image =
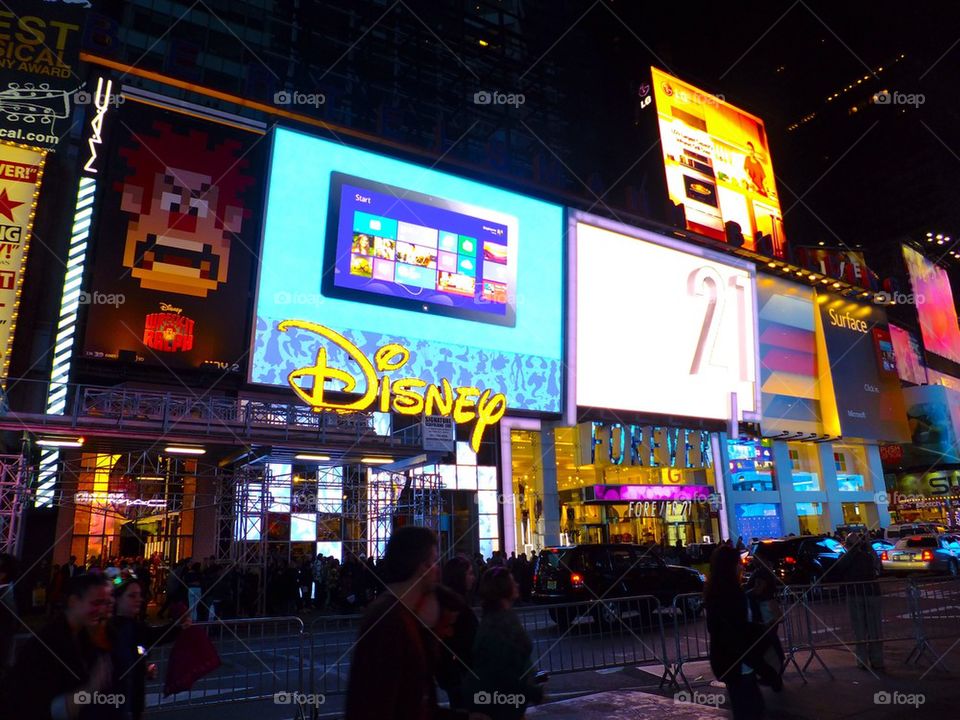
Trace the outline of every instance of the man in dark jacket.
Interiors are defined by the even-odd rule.
[[[115,696],[109,694],[111,683],[111,664],[102,639],[107,615],[112,604],[108,583],[101,577],[93,575],[80,575],[71,579],[66,590],[66,609],[64,615],[47,626],[24,648],[7,680],[1,705],[4,717],[34,720],[97,720],[120,717]]]
[[[854,632],[858,668],[870,668],[875,671],[884,671],[881,623],[881,594],[877,579],[879,562],[869,541],[859,533],[852,532],[847,536],[845,544],[847,551],[841,558],[837,567],[838,579],[851,583],[846,594],[849,613]]]
[[[438,613],[434,589],[439,579],[437,537],[430,529],[408,526],[393,532],[386,549],[385,568],[387,587],[370,606],[362,621],[351,664],[346,703],[346,720],[440,720],[446,718],[478,719],[486,717],[439,708],[433,673],[435,638],[430,629],[429,615]]]

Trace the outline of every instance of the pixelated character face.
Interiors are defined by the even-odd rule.
[[[241,172],[248,164],[239,158],[240,144],[235,141],[212,142],[206,133],[191,131],[187,135],[176,133],[169,125],[157,122],[154,126],[158,136],[139,136],[140,146],[120,150],[133,169],[121,186],[122,196],[121,209],[130,214],[122,262],[144,289],[203,297],[227,281],[232,237],[241,231],[243,220],[249,213],[243,208],[242,193],[254,180]]]

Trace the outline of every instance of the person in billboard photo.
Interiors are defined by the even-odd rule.
[[[766,174],[760,159],[752,142],[747,141],[748,154],[746,156],[744,162],[744,168],[749,178],[754,190],[760,194],[766,196],[765,182]]]
[[[136,136],[137,145],[119,150],[132,169],[117,189],[122,192],[121,208],[129,217],[122,263],[139,282],[141,288],[204,298],[227,282],[232,240],[241,230],[247,214],[242,195],[255,180],[244,172],[246,164],[238,155],[239,143],[230,139],[218,142],[202,132],[177,133],[168,123],[153,122],[153,134]]]

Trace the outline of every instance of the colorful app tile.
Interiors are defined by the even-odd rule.
[[[503,283],[505,283],[509,281],[508,275],[507,266],[494,262],[485,261],[483,265],[483,279]]]
[[[361,255],[353,255],[351,259],[350,274],[368,278],[372,277],[372,269],[371,258]]]
[[[375,242],[374,238],[368,235],[359,233],[355,233],[353,236],[351,252],[354,254],[372,255]]]
[[[440,273],[437,286],[440,290],[466,296],[473,296],[475,293],[475,278],[465,275],[446,273]]]
[[[394,271],[395,263],[391,261],[378,258],[374,259],[373,273],[373,277],[377,279],[392,282],[394,279]]]
[[[508,259],[508,246],[486,241],[484,247],[483,257],[485,261],[495,262],[502,264],[506,264]]]
[[[462,235],[459,235],[459,254],[475,256],[477,253],[477,241],[475,238]]]
[[[474,276],[476,275],[476,259],[472,257],[464,257],[460,256],[458,264],[458,272],[465,275]]]
[[[457,253],[459,246],[458,236],[456,233],[441,231],[439,235],[439,249],[448,252]]]
[[[396,245],[396,241],[387,238],[377,237],[375,240],[375,249],[374,253],[377,258],[391,261],[395,259]]]
[[[448,272],[456,272],[457,264],[457,259],[458,257],[455,252],[453,253],[441,251],[438,256],[438,267],[441,271]]]
[[[438,242],[438,231],[434,228],[403,222],[398,223],[397,239],[417,245],[428,247],[436,249]]]
[[[436,279],[436,271],[412,265],[396,264],[396,282],[404,284],[423,288],[432,289],[435,287]]]
[[[397,239],[397,221],[392,219],[367,213],[360,211],[355,211],[354,216],[353,231],[356,233],[361,233],[393,239]]]

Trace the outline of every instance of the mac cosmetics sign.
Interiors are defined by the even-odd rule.
[[[817,320],[818,372],[822,385],[821,390],[825,433],[832,435],[878,440],[901,441],[909,438],[904,402],[885,313],[874,305],[855,302],[828,293],[817,296],[819,311]]]

